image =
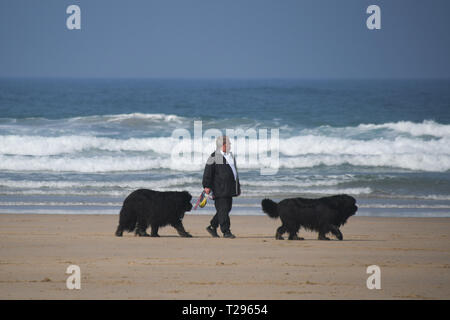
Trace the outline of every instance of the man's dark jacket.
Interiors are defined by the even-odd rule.
[[[241,192],[236,162],[233,155],[234,164],[237,178],[235,180],[233,172],[226,160],[219,150],[217,150],[211,154],[205,166],[202,183],[204,188],[210,188],[213,192],[214,198],[232,197],[239,196]]]

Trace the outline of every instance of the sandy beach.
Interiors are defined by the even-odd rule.
[[[204,229],[211,217],[204,215],[187,215],[184,220],[185,227],[194,237],[181,239],[171,227],[160,228],[160,238],[139,238],[128,232],[121,238],[113,236],[119,217],[112,215],[40,215],[0,214],[0,299],[450,299],[450,218],[386,218],[352,217],[342,229],[345,241],[319,241],[315,233],[301,231],[304,241],[274,240],[274,232],[280,221],[261,216],[231,216],[232,230],[237,239],[211,239]],[[81,268],[81,290],[69,290],[66,286],[66,268],[73,263]],[[369,290],[366,285],[368,265],[378,265],[381,269],[381,290]]]

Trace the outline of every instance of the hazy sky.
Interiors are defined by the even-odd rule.
[[[269,78],[411,78],[450,77],[450,0],[444,0],[369,0],[153,0],[0,0],[0,77],[108,77]],[[68,30],[66,26],[66,7],[75,3],[81,7],[81,30]],[[381,7],[381,30],[368,30],[366,26],[367,8],[371,3]]]

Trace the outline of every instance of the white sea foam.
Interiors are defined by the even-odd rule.
[[[393,123],[377,124],[362,124],[357,127],[360,129],[370,130],[383,129],[390,129],[399,132],[407,133],[413,136],[421,136],[426,135],[438,137],[450,137],[450,125],[440,124],[434,121],[430,120],[425,120],[421,123],[416,123],[408,121],[401,121]]]
[[[121,139],[107,138],[88,136],[62,136],[54,137],[5,135],[0,137],[0,149],[2,154],[17,155],[27,155],[38,156],[55,155],[75,153],[80,153],[84,151],[95,150],[116,152],[127,151],[149,152],[150,151],[160,154],[170,154],[173,147],[178,141],[170,137],[141,138]]]
[[[11,206],[5,209],[0,209],[0,214],[41,214],[45,215],[52,214],[65,214],[88,215],[93,215],[91,214],[97,215],[110,214],[117,215],[118,213],[117,208],[98,209],[94,209],[90,208],[87,210],[80,210],[78,206],[71,207],[67,207],[64,209],[58,207],[52,208],[54,207],[47,207],[40,209],[33,208],[31,209],[25,209],[18,207]]]
[[[92,190],[70,189],[28,189],[24,190],[0,190],[0,195],[9,196],[18,196],[16,195],[25,196],[81,196],[86,197],[97,196],[118,197],[122,198],[129,194],[132,189],[112,190],[106,190],[98,189],[94,191]],[[170,189],[176,191],[173,187]]]
[[[361,195],[367,195],[373,193],[372,189],[367,187],[362,187],[364,188],[328,188],[322,189],[306,190],[302,190],[302,193],[309,194],[320,194],[329,195],[340,194]]]
[[[427,196],[423,196],[422,199],[430,200],[445,201],[450,200],[450,196],[448,195],[425,195]]]
[[[80,135],[60,136],[55,137],[12,135],[1,135],[0,140],[0,146],[1,154],[18,155],[54,155],[72,153],[79,153],[84,151],[95,150],[117,152],[124,151],[153,152],[168,156],[176,145],[182,150],[191,151],[194,143],[200,143],[204,152],[208,154],[214,150],[214,144],[208,139],[198,140],[188,139],[180,140],[170,137],[156,137],[121,139]],[[428,140],[400,137],[393,139],[377,138],[370,140],[362,140],[312,135],[279,138],[279,150],[281,154],[289,156],[312,154],[333,154],[364,155],[420,153],[450,154],[450,138],[444,138]],[[252,139],[239,138],[234,141],[239,147],[235,147],[238,155],[241,149],[249,154],[256,154],[273,150],[275,147],[270,144],[258,143],[258,140]]]
[[[68,181],[40,180],[22,180],[0,179],[0,187],[4,189],[84,189],[88,188],[107,189],[124,189],[149,188],[167,188],[179,186],[189,186],[193,185],[197,186],[201,185],[201,176],[196,177],[188,176],[182,176],[175,178],[169,178],[145,180],[122,180],[114,181],[72,180]],[[291,187],[300,188],[311,187],[334,186],[356,180],[352,175],[331,175],[329,176],[306,176],[294,178],[283,178],[268,180],[264,180],[240,179],[241,185],[247,187],[256,187],[260,188],[263,183],[263,187]]]
[[[96,206],[113,207],[122,206],[123,202],[87,202],[81,201],[77,202],[63,201],[15,201],[13,202],[9,201],[0,201],[0,206]]]
[[[51,136],[33,135],[0,135],[0,170],[21,171],[63,171],[86,172],[138,171],[156,169],[169,169],[183,171],[200,171],[209,154],[214,150],[214,143],[205,139],[201,141],[190,139],[179,140],[171,137],[121,138],[91,136],[83,134]],[[336,132],[331,135],[321,135],[319,130],[309,134],[303,134],[279,139],[279,167],[284,168],[308,168],[321,165],[332,166],[347,164],[355,166],[393,167],[411,170],[444,172],[450,170],[450,125],[443,125],[429,120],[422,123],[403,122],[380,124],[364,124],[353,128],[359,130],[376,130],[381,128],[410,133],[412,136],[386,136],[380,134],[362,138],[336,136]],[[258,155],[276,151],[276,146],[272,144],[260,144],[257,140],[240,137],[233,141],[240,168],[247,169],[260,169],[263,164],[259,162]],[[171,155],[176,146],[179,151],[191,153],[198,142],[203,156],[202,163],[179,162],[171,161]],[[160,114],[135,114],[97,116],[104,120],[119,121],[123,119],[138,118],[165,119],[162,121],[181,121],[179,116]],[[72,122],[82,118],[71,118]],[[83,121],[91,117],[82,117]]]
[[[450,209],[450,206],[448,205],[425,204],[390,204],[386,203],[388,204],[358,204],[358,208],[365,208],[392,209]]]
[[[154,113],[150,114],[142,113],[130,113],[128,114],[122,114],[102,115],[98,115],[78,117],[68,118],[62,120],[72,121],[70,122],[86,121],[91,122],[95,121],[104,122],[104,121],[109,122],[118,122],[126,120],[134,120],[132,119],[141,120],[159,121],[170,122],[181,122],[186,118],[179,116],[171,114]]]
[[[450,155],[422,154],[382,154],[380,155],[339,155],[335,156],[331,155],[309,155],[302,157],[294,157],[282,159],[280,161],[280,166],[283,168],[309,168],[322,165],[327,166],[336,166],[348,164],[353,166],[372,167],[391,167],[412,170],[434,172],[444,172],[450,170]]]
[[[116,156],[68,157],[60,157],[42,156],[38,157],[20,156],[10,156],[0,155],[0,170],[19,171],[72,172],[88,173],[142,171],[157,169],[167,169],[179,171],[193,172],[202,170],[207,157],[205,157],[203,163],[193,163],[189,161],[172,161],[170,157],[127,156],[121,155]],[[336,166],[348,164],[353,166],[374,167],[392,167],[412,170],[436,172],[444,172],[450,170],[450,155],[426,153],[422,154],[390,154],[368,155],[350,155],[346,154],[340,155],[307,155],[295,157],[280,157],[279,168],[310,168],[318,166]],[[256,161],[238,162],[240,169],[258,170],[265,164]]]
[[[122,188],[126,189],[149,188],[160,188],[178,186],[182,186],[190,184],[194,184],[201,185],[201,178],[187,177],[180,176],[179,178],[169,178],[154,180],[135,180],[103,181],[81,181],[77,180],[65,181],[45,181],[22,180],[0,179],[0,187],[12,189],[62,189],[85,188],[97,188],[101,189],[106,188]]]
[[[99,188],[95,190],[65,189],[37,189],[15,190],[0,190],[0,194],[5,196],[18,195],[23,195],[30,196],[32,195],[41,196],[103,196],[123,198],[136,188],[127,188],[120,190],[107,190]],[[362,195],[369,195],[373,192],[371,188],[362,187],[364,188],[330,188],[320,189],[298,188],[291,188],[287,194],[286,189],[276,188],[270,188],[270,190],[266,190],[262,188],[255,190],[243,189],[242,192],[241,197],[261,197],[262,194],[283,195],[289,194],[306,195],[328,195],[339,194]],[[200,194],[202,189],[200,183],[194,186],[182,187],[178,186],[166,187],[154,187],[150,185],[143,185],[138,188],[153,188],[159,191],[187,191],[194,195]]]
[[[352,155],[370,155],[393,154],[412,154],[421,153],[450,154],[450,138],[444,138],[426,141],[421,139],[415,139],[399,137],[392,140],[382,138],[378,138],[371,140],[361,140],[322,136],[306,135],[308,136],[297,136],[280,140],[280,153],[290,156],[313,154]]]
[[[352,188],[314,188],[302,187],[290,188],[288,191],[284,188],[278,188],[272,187],[268,189],[261,188],[257,189],[243,189],[241,196],[244,197],[254,197],[259,198],[263,195],[270,195],[270,197],[279,197],[283,198],[301,196],[325,196],[339,194],[348,194],[356,196],[359,195],[370,195],[373,191],[370,187]]]

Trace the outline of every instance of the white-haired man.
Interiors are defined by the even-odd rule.
[[[239,196],[241,192],[237,168],[235,158],[230,151],[231,144],[228,136],[222,136],[217,138],[216,143],[216,151],[210,155],[205,166],[202,183],[205,191],[208,195],[212,191],[214,197],[216,212],[209,225],[206,229],[213,237],[219,237],[216,229],[220,226],[224,238],[235,238],[230,229],[230,220],[229,216],[232,206],[232,197]]]

